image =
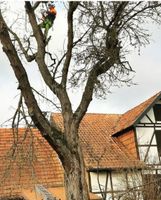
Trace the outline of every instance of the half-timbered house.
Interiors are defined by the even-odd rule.
[[[117,163],[112,155],[111,158],[110,166],[105,169],[100,169],[99,171],[101,175],[100,178],[103,181],[98,181],[98,172],[97,169],[93,176],[93,172],[92,171],[93,181],[93,185],[92,190],[100,190],[98,183],[103,187],[102,191],[106,190],[106,197],[113,200],[116,199],[122,199],[127,196],[132,199],[146,199],[157,200],[161,199],[160,189],[161,187],[161,161],[160,163],[161,155],[161,91],[149,99],[118,117],[118,119],[113,127],[113,129],[110,134],[110,138],[117,144],[117,148],[119,148],[124,152],[128,152],[132,158],[138,160],[134,163],[128,160],[125,161],[126,165],[122,166]],[[113,159],[115,161],[117,170],[112,164]],[[113,151],[114,154],[119,156],[118,153]],[[107,131],[109,126],[107,124]],[[108,151],[106,155],[109,155]]]

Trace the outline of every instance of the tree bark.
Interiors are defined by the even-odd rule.
[[[83,157],[81,147],[78,136],[72,143],[71,148],[70,155],[68,155],[67,154],[65,163],[63,165],[65,170],[64,171],[64,179],[66,195],[66,199],[71,200],[88,200],[89,198],[88,188],[87,186],[86,179],[85,166]]]
[[[64,156],[63,164],[64,170],[64,179],[66,195],[66,199],[71,200],[89,200],[89,196],[88,189],[86,181],[86,176],[85,165],[82,151],[81,144],[78,132],[79,128],[79,124],[77,124],[77,121],[73,118],[72,117],[71,123],[66,124],[65,127],[64,133],[66,138],[67,144],[69,150]]]

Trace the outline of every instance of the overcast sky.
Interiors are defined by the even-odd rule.
[[[123,113],[150,97],[161,90],[161,28],[152,24],[149,28],[152,35],[152,40],[151,44],[146,47],[141,49],[140,55],[136,52],[135,52],[129,56],[129,59],[133,68],[136,71],[135,78],[132,80],[138,84],[130,87],[124,86],[120,88],[113,88],[111,94],[107,95],[106,100],[99,100],[94,98],[92,102],[89,107],[88,112],[95,113]],[[1,48],[0,49],[0,93],[0,124],[12,116],[15,110],[18,99],[17,94],[18,96],[19,91],[17,89],[17,83],[10,65],[6,57]],[[58,6],[58,13],[57,17],[55,21],[54,27],[50,34],[53,34],[52,39],[56,49],[56,45],[60,46],[60,43],[54,41],[59,41],[65,35],[64,18],[63,12]],[[36,83],[41,82],[40,77],[37,81],[37,77],[38,70],[33,70],[34,66],[28,66],[28,69],[34,78]],[[74,103],[78,102],[79,98],[76,93],[71,95]]]

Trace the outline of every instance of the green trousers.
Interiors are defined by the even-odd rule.
[[[52,27],[53,23],[52,21],[47,18],[40,24],[41,29],[42,28],[46,28],[45,29],[44,35],[47,37],[48,32],[51,27]]]

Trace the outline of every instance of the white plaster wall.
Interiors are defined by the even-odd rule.
[[[148,154],[147,153],[148,147],[139,146],[138,149],[140,157],[140,159],[144,161],[145,159],[146,153],[147,155],[146,163],[151,164],[155,164],[159,163],[159,159],[157,146],[151,147],[150,148]],[[153,134],[154,132],[154,128],[152,127],[136,127],[136,133],[137,141],[138,145],[149,145]],[[154,123],[155,121],[153,108],[147,113],[150,118]],[[150,122],[146,116],[142,118],[141,122],[145,123],[148,122],[148,123]],[[151,144],[153,145],[157,145],[156,138],[154,134],[154,136]],[[161,128],[157,127],[156,130],[161,130]]]
[[[138,145],[150,144],[150,141],[152,137],[154,130],[154,128],[148,127],[149,128],[140,127],[136,127],[136,133]],[[152,142],[153,145],[156,145],[156,140],[155,135]]]
[[[96,192],[100,191],[99,189],[98,178],[99,176],[99,181],[102,188],[103,189],[105,188],[106,180],[106,172],[100,172],[99,175],[95,172],[90,172],[91,181],[92,191],[92,192]],[[108,175],[108,179],[107,190],[111,190],[110,182],[110,178]]]
[[[159,163],[159,159],[157,146],[151,146],[148,151],[148,147],[148,146],[147,147],[141,146],[139,146],[138,149],[140,157],[140,159],[144,161],[146,155],[147,154],[147,155],[146,163],[151,164],[155,164]],[[138,145],[145,145],[149,145],[154,131],[154,128],[150,128],[149,126],[149,128],[137,127],[136,129],[136,133]],[[156,140],[155,134],[152,141],[152,145],[157,145]],[[159,130],[161,128],[155,128]],[[147,153],[147,150],[148,152],[148,155]]]
[[[134,171],[132,172],[128,172],[127,175],[128,183],[128,187],[133,188],[133,187],[137,187],[141,185],[142,185],[142,179],[141,172],[139,171]]]
[[[147,114],[150,119],[153,121],[151,122],[155,122],[155,120],[153,108],[151,108]],[[139,121],[142,123],[150,123],[151,121],[146,117],[148,116],[145,116]]]
[[[157,164],[159,163],[159,159],[157,147],[150,147],[150,148],[147,155],[146,162],[148,164]],[[139,147],[139,151],[140,159],[144,161],[146,153],[147,153],[148,147]]]
[[[140,121],[142,123],[149,123],[150,122],[148,118],[146,117],[148,116],[144,116]]]
[[[138,147],[138,148],[140,159],[144,161],[144,160],[147,153],[147,155],[146,163],[151,164],[155,164],[159,163],[159,159],[157,146],[150,147],[149,152],[148,150],[148,146],[147,147],[141,146]],[[137,127],[136,130],[137,141],[138,145],[148,145],[150,144],[150,141],[152,137],[154,130],[154,128],[150,128],[149,126],[149,128]],[[153,145],[157,145],[156,140],[155,134],[154,136],[151,144]],[[155,128],[159,130],[161,128]],[[148,151],[148,155],[147,152],[147,150]]]
[[[155,122],[154,111],[152,107],[149,112],[147,114],[152,121],[153,122]]]
[[[127,188],[126,178],[126,174],[123,172],[112,172],[112,176],[113,190],[126,190]]]

